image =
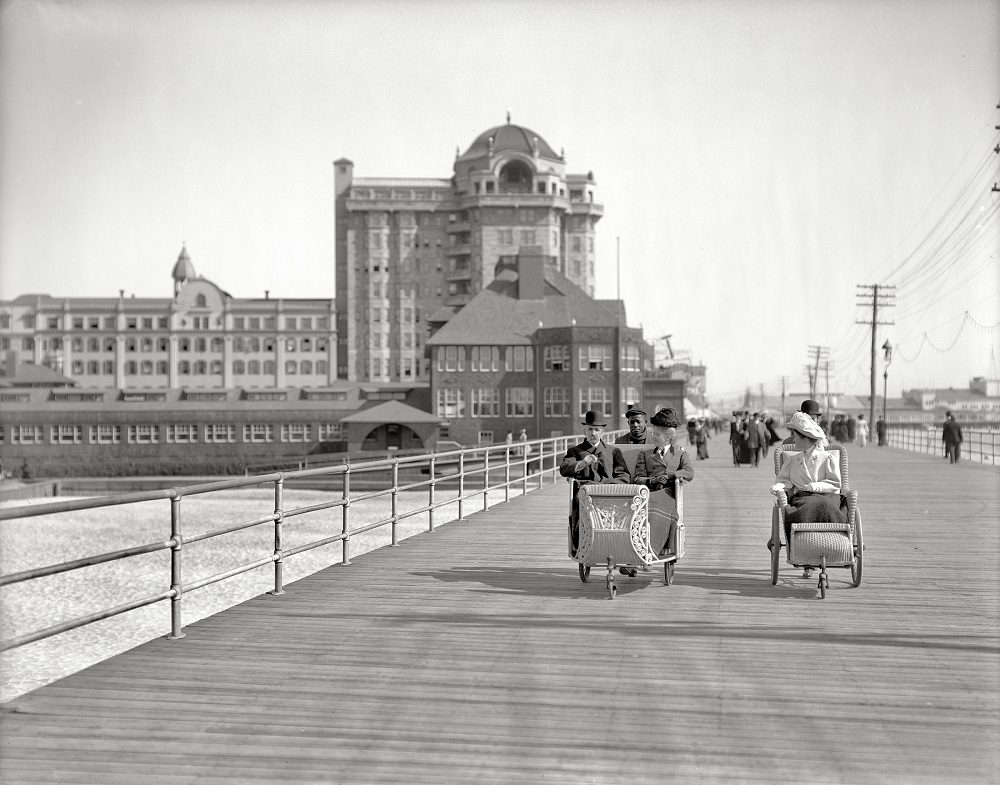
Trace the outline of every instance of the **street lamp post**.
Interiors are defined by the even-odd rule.
[[[885,365],[883,377],[883,400],[882,415],[883,427],[887,433],[887,386],[888,368],[892,360],[892,354],[893,348],[888,338],[882,346],[884,354],[884,361]]]

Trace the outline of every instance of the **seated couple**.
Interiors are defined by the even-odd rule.
[[[676,479],[690,481],[694,476],[689,454],[676,444],[676,434],[679,421],[671,408],[656,413],[649,421],[647,448],[637,453],[634,470],[630,471],[622,452],[617,446],[607,444],[602,440],[606,424],[598,411],[588,411],[585,416],[583,441],[569,448],[560,465],[560,475],[574,479],[570,524],[573,556],[577,551],[579,533],[579,512],[578,493],[581,486],[590,483],[629,483],[643,485],[650,489],[651,534],[654,510],[667,519],[662,527],[664,534],[652,546],[660,551],[672,552],[674,547],[676,524]],[[622,567],[622,573],[635,575],[634,569]]]

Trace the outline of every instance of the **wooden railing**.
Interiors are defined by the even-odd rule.
[[[273,563],[274,581],[273,595],[284,594],[283,563],[288,557],[337,542],[342,543],[341,565],[351,564],[351,538],[362,533],[386,526],[391,527],[391,545],[398,546],[397,525],[405,519],[426,514],[428,530],[434,531],[436,511],[447,505],[457,505],[457,519],[464,518],[466,501],[482,494],[485,509],[490,491],[504,491],[504,502],[509,501],[511,488],[520,485],[522,494],[543,486],[544,479],[559,480],[558,466],[569,445],[579,437],[560,437],[524,442],[480,447],[413,456],[401,456],[299,471],[281,472],[209,482],[190,486],[0,509],[0,521],[137,504],[157,500],[169,501],[169,535],[165,529],[163,539],[0,576],[0,588],[157,551],[170,551],[169,588],[150,588],[145,596],[0,642],[0,651],[15,648],[158,602],[170,600],[170,640],[184,637],[183,600],[187,593]],[[185,549],[189,544],[264,525],[273,526],[273,551],[220,573],[185,583],[182,576]],[[183,525],[184,499],[230,490],[265,485],[274,487],[273,513],[186,536]],[[341,510],[341,532],[294,547],[283,547],[284,528],[295,517],[323,510]],[[286,509],[284,491],[286,483],[311,478],[337,479],[341,488],[321,503]],[[351,504],[387,496],[391,501],[389,517],[352,528]],[[359,493],[352,489],[352,479],[376,472],[388,473],[387,486],[371,490],[373,482],[357,482],[369,490]],[[400,510],[401,493],[426,490],[426,503],[406,510]],[[401,472],[414,481],[401,485]]]

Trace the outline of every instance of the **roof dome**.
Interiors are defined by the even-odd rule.
[[[512,151],[534,156],[536,148],[538,156],[555,161],[562,161],[561,156],[557,155],[543,138],[531,129],[509,123],[494,127],[479,135],[466,152],[459,157],[458,161],[472,160],[504,152]]]
[[[186,250],[186,246],[182,246],[182,249],[176,262],[172,272],[172,277],[174,281],[182,281],[192,279],[196,277],[196,272]]]

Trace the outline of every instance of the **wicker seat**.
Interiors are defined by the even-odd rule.
[[[863,543],[860,511],[858,507],[858,492],[850,487],[848,452],[842,444],[834,444],[829,448],[839,461],[842,485],[841,495],[845,498],[848,512],[847,523],[791,523],[791,542],[785,542],[785,515],[793,511],[785,491],[778,489],[772,513],[771,554],[772,584],[777,584],[781,548],[786,548],[786,563],[805,568],[820,568],[819,589],[824,598],[828,582],[826,567],[851,568],[854,587],[861,585],[863,550]],[[794,444],[777,444],[774,451],[774,469],[777,476],[784,461],[797,452]]]

